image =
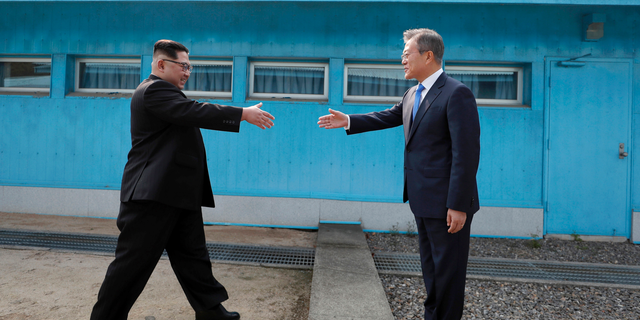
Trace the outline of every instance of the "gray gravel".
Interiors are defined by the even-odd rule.
[[[553,319],[640,319],[640,290],[615,288],[565,285],[558,285],[481,280],[467,280],[464,319],[534,319],[538,320]],[[482,257],[584,262],[629,265],[640,265],[640,246],[626,243],[592,242],[556,240],[538,240],[536,245],[532,240],[513,239],[471,238],[470,256]],[[380,275],[384,287],[393,313],[396,319],[423,319],[423,302],[427,297],[421,277],[413,277],[389,275]],[[397,234],[367,233],[366,237],[372,251],[408,253],[418,253],[417,237]]]
[[[465,307],[463,319],[547,319],[551,320],[562,319],[625,319],[636,320],[640,318],[640,290],[562,285],[549,285],[533,283],[516,283],[495,281],[467,280],[466,286]],[[423,304],[426,297],[423,281],[418,277],[408,277],[388,275],[380,275],[384,287],[393,313],[396,319],[423,319]]]
[[[544,260],[615,264],[624,265],[640,265],[640,245],[636,245],[626,242],[593,242],[568,240],[543,239],[537,240],[488,238],[471,238],[470,245],[470,256],[479,257]],[[419,253],[417,235],[410,236],[402,234],[378,233],[366,233],[367,240],[372,251],[407,253]]]

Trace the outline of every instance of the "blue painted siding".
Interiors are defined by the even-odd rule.
[[[128,133],[128,101],[124,99],[94,103],[93,99],[67,99],[61,100],[44,98],[36,99],[20,97],[4,97],[2,103],[2,119],[1,136],[0,179],[4,185],[95,188],[119,189],[122,171],[130,143],[130,137]]]
[[[142,59],[143,79],[148,75],[153,42],[162,38],[178,40],[190,48],[192,57],[215,57],[234,58],[233,98],[211,101],[248,107],[258,101],[246,100],[248,63],[256,58],[292,58],[321,60],[330,63],[329,102],[264,101],[264,108],[276,117],[276,127],[265,131],[243,124],[240,134],[203,131],[215,194],[322,198],[371,201],[400,202],[402,198],[403,140],[401,128],[348,137],[340,130],[327,131],[317,128],[316,119],[331,107],[349,113],[376,111],[387,107],[380,104],[346,104],[342,102],[342,67],[345,62],[367,60],[398,62],[402,49],[402,32],[407,28],[430,27],[441,33],[446,44],[445,63],[484,61],[521,64],[527,68],[528,107],[522,108],[480,107],[482,151],[479,177],[481,205],[543,208],[545,57],[574,57],[589,53],[594,57],[634,59],[635,75],[640,71],[638,26],[640,6],[591,6],[602,2],[553,1],[561,5],[518,5],[403,2],[223,2],[187,1],[154,3],[150,2],[0,2],[0,56],[44,55],[53,57],[51,96],[39,97],[0,95],[0,184],[7,185],[118,189],[129,145],[129,98],[72,97],[73,65],[76,57],[132,56]],[[582,15],[595,12],[606,14],[605,35],[599,42],[582,42]],[[640,159],[630,152],[633,163],[632,202],[634,209],[640,210],[640,188],[633,188],[640,180]],[[633,136],[637,137],[640,124],[640,81],[636,75],[634,85]],[[640,150],[640,139],[633,139],[633,150]]]

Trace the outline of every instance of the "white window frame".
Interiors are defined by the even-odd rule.
[[[517,79],[518,83],[517,88],[517,99],[476,99],[476,103],[479,105],[496,105],[500,106],[505,105],[523,105],[523,67],[509,67],[487,66],[446,66],[445,71],[460,71],[483,72],[517,72]]]
[[[272,98],[276,99],[281,98],[288,98],[296,100],[328,100],[329,72],[329,63],[316,63],[294,62],[263,62],[257,61],[250,63],[249,98]],[[267,93],[254,93],[254,84],[255,66],[278,67],[314,68],[320,67],[324,68],[324,87],[323,94],[311,94]]]
[[[51,72],[50,75],[49,88],[27,87],[0,87],[0,92],[42,92],[46,93],[50,92],[51,86]],[[45,63],[49,63],[53,69],[52,59],[48,58],[0,58],[0,62],[27,62],[36,63],[40,62]]]
[[[371,69],[396,69],[400,70],[404,72],[404,68],[402,65],[382,64],[365,64],[349,63],[345,63],[344,68],[344,77],[343,94],[343,98],[345,102],[395,102],[399,101],[402,97],[402,95],[398,96],[370,96],[348,95],[348,69],[353,68],[364,69],[362,68]],[[415,82],[416,86],[418,83],[416,80]]]
[[[228,98],[232,97],[233,89],[233,61],[217,60],[191,60],[190,63],[200,65],[227,65],[231,66],[231,92],[215,91],[202,91],[184,90],[185,95],[188,95],[204,97],[215,97]]]
[[[84,93],[133,93],[136,89],[123,89],[107,88],[103,89],[95,88],[79,88],[80,78],[80,63],[117,63],[138,64],[142,71],[141,63],[141,59],[128,59],[106,58],[77,58],[75,65],[75,74],[74,91]]]

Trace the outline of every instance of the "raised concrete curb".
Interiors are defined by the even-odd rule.
[[[360,225],[320,223],[318,234],[310,301],[309,320],[344,319],[389,320],[394,319],[383,288],[369,248]]]

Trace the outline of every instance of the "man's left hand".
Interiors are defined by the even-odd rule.
[[[249,123],[254,125],[262,129],[269,128],[273,127],[273,121],[275,118],[269,113],[260,109],[262,106],[262,102],[255,105],[244,109],[241,117],[241,121],[245,121],[245,120]]]
[[[457,232],[461,230],[463,228],[466,221],[467,214],[464,212],[451,209],[448,209],[447,218],[447,226],[449,226],[448,232],[452,234]]]

